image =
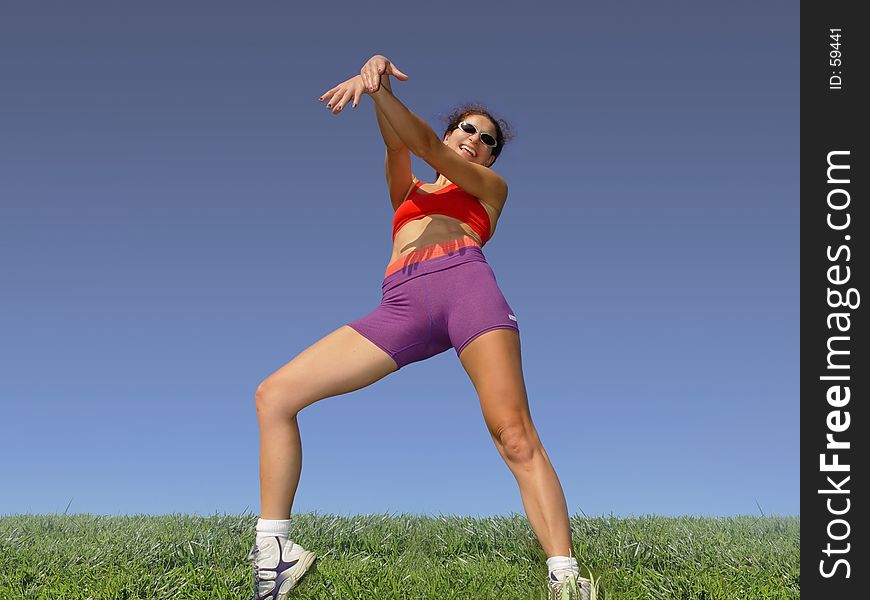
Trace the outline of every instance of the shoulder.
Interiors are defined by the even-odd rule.
[[[446,145],[440,142],[429,145],[426,155],[420,157],[427,163],[463,190],[490,206],[500,211],[506,200],[508,189],[506,181],[497,173],[490,168],[466,161]]]
[[[507,183],[502,180],[504,184],[504,196],[500,196],[500,201],[493,201],[492,198],[481,198],[458,186],[455,188],[474,198],[492,214],[496,216],[500,215],[503,210],[506,203],[508,190]]]

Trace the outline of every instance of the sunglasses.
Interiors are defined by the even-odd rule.
[[[495,148],[497,145],[497,140],[487,133],[480,133],[480,141],[491,148]],[[473,124],[466,121],[463,121],[459,123],[458,127],[468,134],[472,135],[478,132],[477,128]]]

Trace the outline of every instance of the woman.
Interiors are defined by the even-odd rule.
[[[386,176],[393,209],[393,252],[384,276],[382,303],[370,313],[328,334],[263,381],[256,390],[256,404],[261,436],[261,517],[257,525],[257,541],[250,555],[255,571],[255,600],[283,600],[313,562],[315,555],[289,539],[289,518],[301,471],[301,442],[296,417],[299,411],[316,401],[368,386],[404,366],[453,348],[477,391],[488,429],[497,448],[517,480],[528,519],[548,558],[550,590],[556,595],[565,586],[575,590],[575,598],[588,598],[588,580],[579,577],[578,563],[572,553],[569,519],[563,491],[531,420],[522,373],[518,324],[480,248],[490,239],[509,192],[504,179],[490,169],[505,144],[504,122],[495,119],[481,106],[454,115],[442,139],[392,94],[390,76],[403,80],[409,78],[382,55],[375,55],[362,67],[360,74],[330,89],[319,99],[336,115],[350,102],[356,108],[363,93],[372,97],[386,148]],[[411,172],[411,151],[435,169],[438,175],[434,183],[420,182]]]

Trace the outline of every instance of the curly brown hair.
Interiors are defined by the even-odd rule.
[[[492,151],[492,155],[496,160],[506,143],[515,137],[513,130],[509,123],[503,119],[495,117],[486,106],[480,103],[467,103],[453,107],[450,112],[440,117],[442,121],[446,122],[447,126],[442,136],[442,139],[454,130],[458,128],[460,122],[470,115],[475,114],[483,116],[487,118],[495,125],[497,145]]]

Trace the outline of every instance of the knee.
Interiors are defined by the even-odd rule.
[[[527,464],[531,462],[540,444],[532,426],[522,423],[514,423],[503,426],[497,430],[497,439],[501,447],[505,460],[513,464]]]
[[[266,379],[259,384],[254,395],[256,412],[259,418],[268,417],[294,417],[299,412],[294,410],[292,402],[283,394],[278,386]]]

